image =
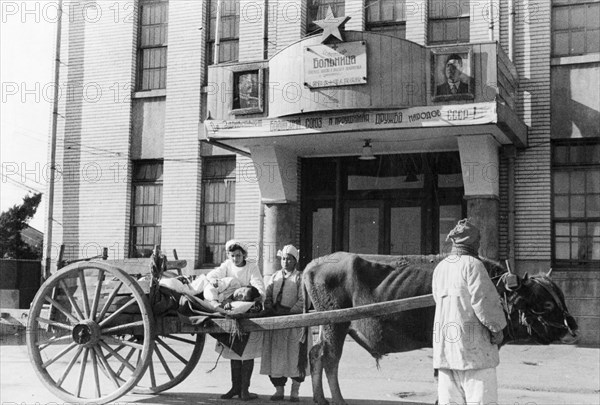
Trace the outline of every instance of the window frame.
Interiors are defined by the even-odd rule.
[[[586,178],[591,172],[600,173],[600,159],[594,160],[594,149],[597,154],[600,149],[600,139],[565,139],[552,141],[552,165],[551,218],[552,264],[554,268],[579,271],[600,269],[600,259],[593,260],[594,236],[588,227],[596,224],[600,225],[600,212],[595,216],[588,216],[586,210],[589,195],[600,195],[600,192],[590,192]],[[557,192],[556,175],[559,173],[567,173],[570,177],[572,173],[584,173],[583,193],[572,193],[570,189],[565,192]],[[591,253],[592,257],[573,257],[574,236],[572,232],[574,224],[583,224],[586,230],[584,237],[585,256]],[[570,207],[572,195],[583,198],[583,216],[573,216]],[[556,198],[563,196],[568,198],[567,216],[556,216]],[[558,250],[558,244],[567,242],[569,249],[569,259],[557,258]],[[591,154],[584,159],[580,160],[572,158],[572,147],[578,147],[583,151]],[[564,148],[568,152],[566,161],[558,161],[558,148]],[[562,225],[569,225],[569,235],[557,234],[557,228]],[[581,242],[577,241],[577,246],[581,249]]]
[[[236,203],[235,194],[237,164],[235,156],[203,157],[202,194],[200,230],[201,242],[201,247],[199,262],[203,267],[212,267],[220,265],[226,258],[225,245],[226,241],[233,238],[235,229],[235,207]],[[233,183],[233,197],[229,200],[227,196],[228,191],[225,192],[225,200],[221,201],[217,199],[213,201],[208,201],[206,194],[208,184],[222,182],[229,183],[229,188]],[[206,205],[208,202],[215,204],[223,204],[229,207],[226,211],[231,213],[232,217],[228,218],[224,221],[214,221],[210,222],[206,220]],[[217,243],[209,242],[207,236],[207,231],[209,226],[225,226],[225,236]],[[210,170],[209,166],[222,164],[225,166],[233,164],[233,170],[224,175],[220,173],[213,175],[206,175]],[[219,246],[213,253],[213,263],[206,260],[209,253],[207,249],[210,246]],[[221,253],[221,257],[217,257],[219,252]]]
[[[370,15],[369,10],[370,7],[379,7],[379,15],[381,16],[384,14],[382,9],[383,3],[378,0],[366,0],[365,9],[365,28],[367,31],[376,32],[386,35],[395,36],[393,37],[404,39],[406,38],[406,0],[393,0],[396,2],[402,2],[404,7],[403,8],[404,19],[399,19],[396,15],[397,7],[393,7],[393,17],[390,19],[380,19],[376,21],[370,21],[369,16]],[[403,35],[395,35],[395,32],[401,32]]]
[[[458,4],[460,11],[457,16],[436,15],[432,15],[432,2],[436,0],[428,0],[428,16],[427,31],[428,45],[445,45],[466,44],[470,42],[470,9],[471,5],[469,0],[441,0],[445,4],[451,3]],[[432,40],[434,23],[444,22],[443,31],[444,29],[444,39],[440,40]],[[448,24],[455,21],[458,23],[458,33],[457,40],[447,40],[447,34]],[[466,37],[461,37],[461,23],[467,22]],[[462,3],[467,3],[465,8]]]
[[[563,0],[561,1],[553,0],[551,14],[551,57],[565,57],[587,55],[600,53],[600,44],[598,49],[591,51],[587,50],[589,43],[587,39],[587,34],[591,31],[595,31],[600,38],[600,27],[596,26],[592,28],[588,27],[589,24],[585,21],[582,26],[573,27],[572,22],[572,11],[577,8],[584,8],[583,16],[587,17],[591,16],[590,7],[598,7],[598,13],[600,13],[600,1],[596,0]],[[557,45],[556,35],[563,33],[568,34],[568,53],[556,53],[556,43]],[[566,28],[556,29],[556,18],[555,13],[560,10],[564,10],[567,9],[569,14]],[[583,33],[583,52],[572,52],[572,48],[573,35],[577,33]]]
[[[168,28],[169,6],[169,0],[140,0],[139,4],[138,19],[138,36],[137,59],[137,77],[136,90],[141,92],[166,89],[167,83],[168,47]],[[164,21],[156,24],[144,24],[144,6],[154,7],[159,6],[164,6]],[[164,41],[160,43],[145,45],[143,43],[144,39],[144,27],[162,26],[161,30],[164,30]],[[148,68],[144,67],[145,61],[146,51],[153,52],[157,50],[161,51],[160,58],[165,60],[160,62],[160,66],[154,66]],[[146,79],[145,72],[158,71],[158,87],[151,84],[146,86]]]
[[[129,258],[150,257],[143,254],[138,254],[138,246],[145,246],[150,247],[149,252],[150,254],[155,244],[160,246],[162,237],[162,226],[163,186],[163,176],[164,166],[162,160],[141,160],[133,162],[132,169],[132,194],[131,213],[130,217],[131,221],[130,230],[131,228],[131,234],[129,246]],[[137,203],[138,198],[138,188],[143,186],[153,186],[160,189],[160,204]],[[160,207],[160,218],[156,221],[152,223],[147,223],[143,222],[137,223],[136,219],[136,207],[151,206]],[[135,180],[135,176],[138,168],[143,165],[156,165],[160,170],[160,175],[155,178]],[[143,240],[137,244],[137,228],[149,228],[151,227],[155,229],[155,235],[154,242],[151,246],[143,243]]]
[[[236,12],[232,13],[222,14],[223,10],[221,10],[221,23],[219,26],[219,60],[217,64],[226,63],[230,63],[239,61],[239,44],[240,36],[239,36],[241,9],[240,0],[229,0],[221,3],[223,9],[230,11],[233,9]],[[215,26],[217,17],[217,0],[211,0],[208,4],[207,22],[206,26],[208,27],[206,49],[207,53],[206,58],[208,67],[215,64],[214,55],[216,40],[216,30]],[[227,47],[231,46],[234,57],[226,60],[222,60],[221,53],[224,49],[223,45],[224,43]],[[233,35],[223,37],[223,31],[229,32],[233,32]],[[232,26],[224,30],[224,23],[232,23]],[[233,3],[234,7],[228,9]],[[215,29],[213,38],[213,29]],[[214,5],[214,14],[213,11],[213,4]]]

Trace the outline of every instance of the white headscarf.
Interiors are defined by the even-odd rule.
[[[277,252],[277,256],[280,257],[285,257],[289,254],[293,256],[298,262],[299,258],[299,252],[297,248],[292,245],[287,245]]]

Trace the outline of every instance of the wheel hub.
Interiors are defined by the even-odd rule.
[[[90,320],[86,320],[78,324],[73,328],[72,337],[75,342],[86,347],[89,347],[97,344],[100,339],[100,329],[99,325],[95,322]]]

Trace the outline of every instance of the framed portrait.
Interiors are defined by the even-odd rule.
[[[474,87],[473,56],[472,49],[467,47],[454,47],[448,48],[433,49],[431,62],[432,70],[431,74],[432,78],[432,97],[433,101],[473,100],[475,91]]]
[[[233,73],[233,90],[232,113],[236,115],[262,113],[264,100],[263,91],[263,69],[258,69],[235,71]]]

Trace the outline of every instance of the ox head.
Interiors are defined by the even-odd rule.
[[[577,339],[576,331],[578,327],[576,321],[568,312],[562,291],[549,277],[550,272],[529,277],[526,273],[523,278],[514,273],[510,272],[505,273],[499,277],[497,284],[498,291],[503,299],[507,315],[509,338],[516,339],[529,337],[541,344],[549,344],[554,341],[560,340],[564,343],[575,343]]]

